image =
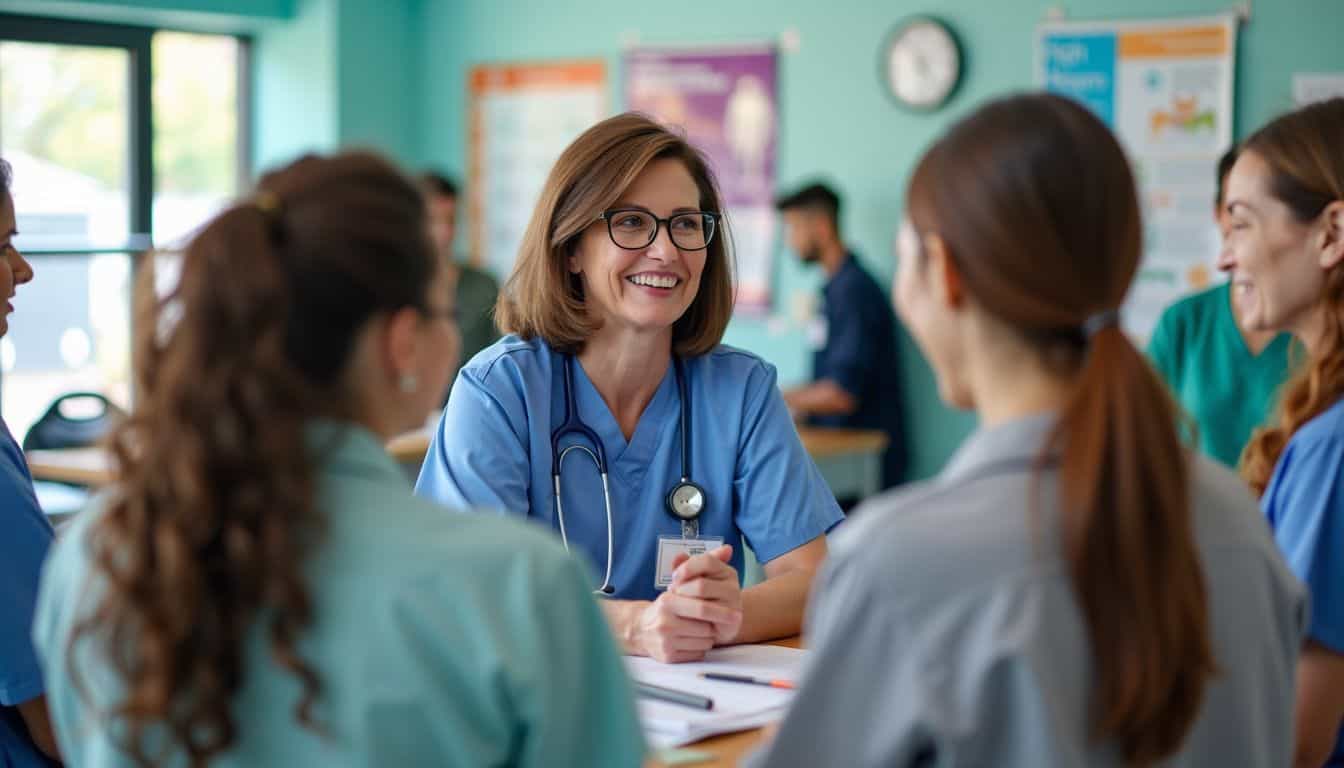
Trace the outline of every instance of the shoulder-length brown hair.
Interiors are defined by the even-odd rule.
[[[1337,98],[1307,106],[1273,120],[1245,141],[1241,151],[1257,154],[1271,169],[1270,193],[1285,204],[1300,223],[1314,222],[1330,203],[1344,198],[1344,98]],[[1265,491],[1277,462],[1292,435],[1306,423],[1344,397],[1344,267],[1335,266],[1326,273],[1320,303],[1324,311],[1321,339],[1301,371],[1283,388],[1277,425],[1257,432],[1243,453],[1240,470],[1243,477],[1259,495]]]
[[[559,351],[576,354],[601,323],[586,310],[581,279],[568,271],[567,261],[579,236],[632,185],[636,178],[655,160],[671,158],[682,162],[698,186],[700,209],[722,214],[721,197],[713,174],[704,156],[686,140],[646,116],[628,112],[599,122],[579,136],[560,156],[549,175],[524,236],[513,271],[506,282],[496,305],[496,320],[501,330],[528,339],[539,337]],[[731,316],[734,301],[730,261],[730,237],[726,219],[721,217],[717,234],[708,246],[699,290],[686,312],[673,325],[673,352],[684,357],[705,354],[719,344]]]
[[[1119,308],[1137,270],[1141,248],[1140,211],[1132,173],[1120,145],[1105,125],[1081,105],[1057,96],[1030,93],[988,103],[957,124],[923,158],[910,181],[908,210],[915,230],[941,236],[966,289],[985,310],[1027,340],[1046,362],[1059,361],[1077,370],[1076,384],[1042,455],[1058,455],[1063,554],[1089,638],[1094,664],[1092,736],[1114,741],[1129,766],[1149,766],[1176,751],[1198,715],[1204,689],[1214,669],[1205,584],[1195,542],[1191,512],[1189,458],[1177,432],[1177,410],[1161,381],[1114,321],[1090,330],[1091,318]]]

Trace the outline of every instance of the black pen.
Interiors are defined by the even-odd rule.
[[[698,709],[709,710],[713,709],[713,702],[711,698],[696,694],[677,690],[639,681],[635,681],[638,696],[666,701]]]

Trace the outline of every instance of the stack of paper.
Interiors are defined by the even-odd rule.
[[[635,680],[710,697],[713,701],[713,709],[702,710],[654,699],[638,698],[638,706],[647,741],[652,748],[660,749],[688,744],[710,736],[764,726],[781,718],[792,697],[792,691],[757,685],[707,680],[699,676],[703,671],[743,675],[766,679],[798,680],[805,654],[803,650],[764,645],[744,645],[711,650],[702,662],[668,665],[644,657],[626,657],[627,670]]]

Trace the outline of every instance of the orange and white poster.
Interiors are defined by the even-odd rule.
[[[605,64],[600,60],[478,65],[469,72],[469,222],[472,260],[502,279],[511,271],[520,243],[544,183],[557,157],[578,135],[609,114]]]
[[[1215,269],[1220,239],[1213,219],[1217,160],[1232,143],[1236,17],[1230,15],[1210,18],[1140,22],[1063,22],[1043,24],[1038,31],[1037,76],[1045,89],[1079,100],[1109,124],[1128,153],[1136,175],[1143,212],[1145,250],[1142,265],[1124,308],[1124,325],[1136,338],[1147,339],[1166,305],[1188,293],[1201,290],[1222,279]]]

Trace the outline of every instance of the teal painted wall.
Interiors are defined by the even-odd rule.
[[[330,151],[339,145],[337,37],[338,9],[336,0],[295,0],[293,17],[284,23],[263,28],[254,35],[253,92],[253,167],[259,170],[268,168],[308,151]]]
[[[779,177],[784,188],[818,175],[834,182],[845,196],[844,232],[865,263],[887,285],[895,269],[892,245],[907,175],[920,152],[950,121],[984,98],[1032,85],[1034,28],[1052,4],[1025,0],[850,0],[846,2],[703,0],[633,6],[614,0],[546,4],[529,0],[423,0],[420,40],[426,83],[417,139],[421,160],[459,171],[465,169],[465,79],[469,66],[478,62],[559,57],[599,57],[608,61],[612,104],[620,106],[620,57],[623,41],[635,38],[642,44],[704,44],[778,40],[787,28],[798,30],[801,46],[781,59]],[[1344,70],[1344,51],[1337,34],[1344,26],[1344,4],[1336,0],[1258,1],[1239,36],[1238,123],[1240,134],[1291,104],[1291,72]],[[902,111],[887,98],[878,81],[878,52],[894,24],[906,15],[935,11],[953,25],[967,53],[967,70],[960,90],[948,108],[930,116]],[[762,354],[779,367],[781,382],[799,382],[807,376],[809,363],[800,330],[789,318],[791,305],[818,289],[818,274],[800,268],[782,247],[777,256],[774,320],[735,319],[727,340]],[[908,338],[903,338],[901,355],[908,379],[904,396],[915,477],[933,474],[974,423],[970,416],[949,412],[938,400],[930,372]],[[1070,19],[1204,15],[1228,11],[1228,0],[1079,0],[1061,4]]]

